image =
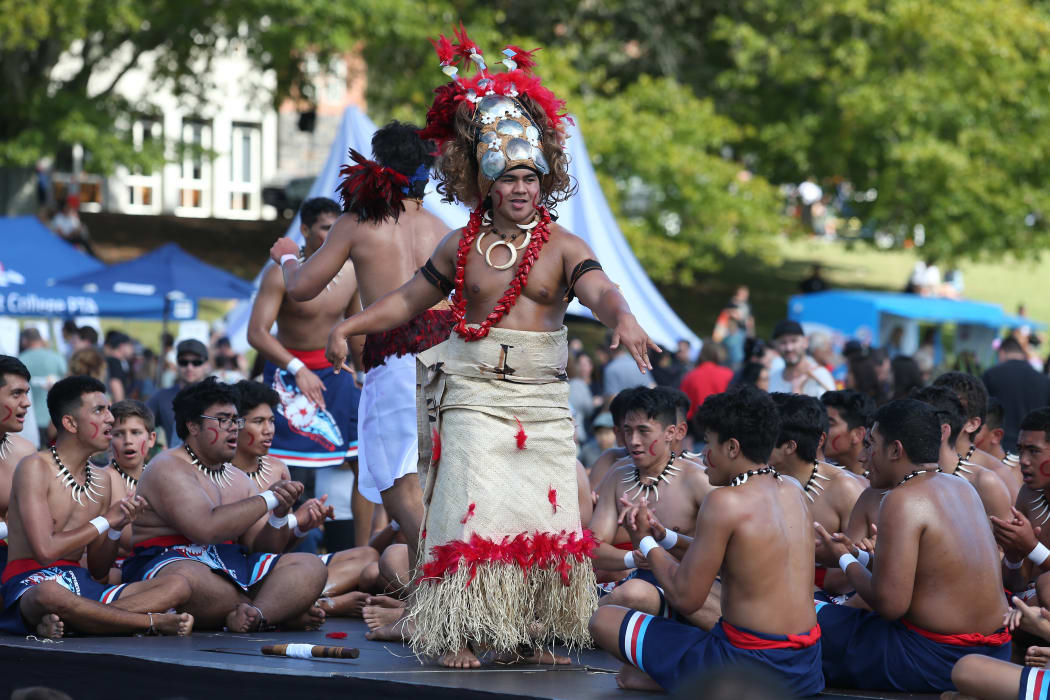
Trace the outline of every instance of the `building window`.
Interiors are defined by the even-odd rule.
[[[258,125],[234,123],[231,130],[229,198],[229,209],[234,213],[252,214],[258,212],[261,205],[261,130]]]
[[[139,168],[133,168],[124,180],[127,191],[127,210],[132,213],[159,213],[161,206],[160,196],[161,180],[159,173],[145,173]],[[151,150],[159,146],[163,149],[163,135],[162,126],[159,120],[147,117],[141,117],[132,122],[132,138],[136,151]]]
[[[181,145],[181,159],[179,165],[179,173],[176,211],[177,215],[206,216],[210,214],[210,202],[211,164],[206,151],[211,148],[211,126],[205,122],[184,121],[182,126]]]

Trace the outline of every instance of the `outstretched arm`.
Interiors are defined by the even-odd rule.
[[[583,305],[590,309],[601,323],[614,332],[611,346],[614,350],[622,343],[635,359],[641,372],[652,368],[648,358],[649,347],[660,352],[659,347],[640,326],[618,288],[601,269],[594,269],[573,279],[573,272],[582,261],[595,259],[594,253],[584,241],[574,236],[572,241],[567,247],[563,260],[565,279],[573,286],[572,290]]]
[[[350,255],[351,245],[350,235],[355,224],[351,216],[344,215],[339,218],[332,227],[323,245],[302,265],[292,259],[282,263],[281,258],[286,255],[298,255],[298,247],[290,238],[284,237],[275,242],[270,251],[271,257],[281,269],[288,295],[296,301],[307,301],[317,296],[336,275]]]

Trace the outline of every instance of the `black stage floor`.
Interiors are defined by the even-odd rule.
[[[618,691],[613,675],[620,665],[614,658],[600,651],[583,652],[576,665],[553,667],[519,666],[491,666],[471,671],[448,670],[434,665],[422,665],[403,645],[365,641],[365,626],[360,620],[331,619],[320,632],[237,634],[195,632],[190,638],[136,638],[80,637],[45,643],[34,638],[0,637],[0,700],[5,700],[16,687],[43,686],[60,689],[78,700],[100,699],[111,700],[151,698],[224,699],[262,696],[323,699],[371,698],[418,700],[529,698],[588,700],[597,698],[648,697],[648,693]],[[261,646],[278,643],[307,643],[359,647],[361,656],[356,660],[329,659],[307,660],[261,656]],[[857,691],[826,692],[824,698],[925,698],[934,696],[880,694]],[[326,639],[328,632],[347,632],[347,639]]]

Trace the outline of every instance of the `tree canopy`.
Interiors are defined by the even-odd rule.
[[[72,140],[86,144],[102,170],[152,156],[131,150],[127,136],[112,128],[117,115],[132,108],[110,90],[88,93],[87,79],[102,66],[119,70],[146,51],[157,54],[156,80],[189,99],[201,95],[202,66],[231,40],[238,40],[261,71],[273,71],[276,103],[288,95],[311,97],[306,55],[325,59],[341,51],[358,50],[367,63],[369,112],[378,121],[393,117],[420,122],[441,75],[427,39],[463,21],[490,57],[508,43],[541,47],[538,71],[568,103],[579,122],[606,194],[638,256],[656,281],[687,283],[741,252],[769,258],[769,237],[794,229],[777,186],[811,177],[823,182],[847,181],[860,191],[878,192],[872,201],[852,202],[853,214],[879,229],[906,234],[921,224],[930,255],[946,258],[991,256],[1045,247],[1050,241],[1050,169],[1044,166],[1050,94],[1050,8],[1038,0],[845,0],[831,4],[820,0],[598,0],[468,3],[461,0],[364,0],[350,4],[306,0],[238,0],[198,3],[170,0],[87,0],[78,4],[0,0],[0,65],[8,97],[0,107],[0,164],[26,164]],[[52,69],[62,53],[79,58],[79,71],[59,79]]]

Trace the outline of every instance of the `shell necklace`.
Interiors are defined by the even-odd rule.
[[[486,211],[482,218],[483,225],[489,226],[488,230],[481,231],[477,237],[475,246],[478,253],[483,256],[487,265],[498,270],[505,270],[516,264],[518,257],[518,252],[524,249],[532,242],[532,231],[540,222],[540,216],[538,210],[531,223],[517,226],[524,234],[521,245],[514,245],[519,233],[515,233],[508,241],[493,225],[491,211]],[[501,265],[493,264],[491,257],[492,251],[501,245],[507,248],[510,255],[509,261]],[[481,244],[484,237],[491,233],[499,238],[491,243],[483,253]]]
[[[192,463],[214,483],[220,488],[232,484],[232,479],[228,473],[229,464],[224,463],[220,469],[213,469],[204,465],[188,445],[184,443],[184,447],[189,456]]]
[[[131,490],[137,488],[139,479],[132,476],[126,472],[117,464],[116,459],[111,462],[112,468],[118,473],[124,482],[127,489]]]
[[[271,472],[270,468],[270,464],[266,458],[260,455],[257,459],[257,469],[247,474],[257,485],[261,490],[266,483]]]
[[[901,486],[911,479],[922,474],[930,472],[942,472],[941,467],[936,467],[938,468],[932,469],[916,470],[907,475],[900,481],[896,484],[894,488]]]
[[[809,501],[814,503],[815,497],[824,492],[824,487],[820,484],[820,480],[830,481],[831,479],[820,474],[818,470],[818,464],[814,461],[812,473],[803,488]]]
[[[78,483],[73,475],[60,459],[54,444],[50,448],[54,460],[58,468],[58,479],[62,481],[63,485],[70,488],[72,500],[79,505],[84,506],[83,497],[85,496],[93,503],[100,502],[93,497],[104,495],[94,488],[91,464],[85,463],[85,479],[84,484]]]
[[[640,471],[637,467],[622,481],[632,485],[627,488],[623,495],[633,501],[641,494],[648,500],[653,495],[655,503],[659,501],[659,486],[660,482],[670,483],[670,479],[677,475],[681,470],[673,464],[677,455],[672,450],[668,463],[657,477],[644,477],[649,481],[642,481]],[[632,491],[636,491],[633,496],[627,496]]]
[[[752,477],[768,473],[772,473],[774,477],[779,480],[781,475],[770,466],[763,467],[763,468],[750,470],[737,475],[730,481],[729,486],[732,487],[743,485]]]

